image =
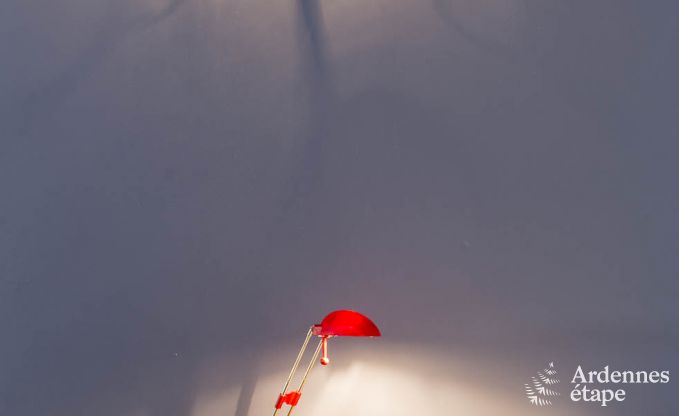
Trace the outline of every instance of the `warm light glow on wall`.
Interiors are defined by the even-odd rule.
[[[385,344],[380,340],[381,345],[355,346],[344,345],[335,352],[332,365],[325,367],[316,367],[310,377],[312,381],[304,393],[304,404],[295,410],[295,416],[373,416],[384,415],[393,416],[445,414],[523,416],[532,409],[525,398],[522,384],[524,376],[488,360],[470,359],[454,352],[414,346]],[[222,416],[235,414],[240,388],[236,387],[201,395],[197,398],[191,416]],[[274,373],[268,373],[258,378],[247,416],[264,415],[271,413],[275,396],[280,388],[280,381],[287,373],[282,366]],[[551,415],[583,416],[583,410],[556,406],[549,409]],[[279,354],[265,354],[259,363],[258,368],[269,368],[270,363],[282,361]]]

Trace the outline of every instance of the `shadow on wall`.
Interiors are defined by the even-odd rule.
[[[295,30],[300,63],[299,77],[302,82],[309,115],[304,137],[299,143],[300,148],[293,153],[299,155],[296,159],[288,182],[289,186],[284,189],[277,209],[266,231],[267,237],[263,239],[265,245],[258,254],[254,267],[260,275],[267,273],[260,265],[270,262],[287,242],[300,224],[317,206],[323,180],[323,142],[325,138],[326,119],[332,111],[333,95],[327,63],[327,44],[320,0],[295,0],[294,11]],[[258,376],[256,372],[256,357],[252,355],[244,372],[244,380],[238,395],[235,416],[248,416]],[[264,292],[261,296],[271,296]]]
[[[321,190],[323,179],[323,144],[326,139],[326,131],[327,119],[332,113],[333,96],[332,85],[327,60],[328,48],[321,8],[320,0],[296,0],[295,13],[296,29],[300,63],[299,77],[302,82],[308,115],[305,137],[299,142],[301,147],[295,154],[299,155],[291,177],[292,188],[289,195],[283,196],[282,209],[277,211],[286,216],[303,200],[311,198]]]
[[[317,81],[322,85],[315,86],[320,88],[329,81],[326,74],[328,48],[321,8],[319,0],[297,0],[296,10],[296,14],[298,38],[303,66],[303,75],[308,76]]]
[[[619,105],[622,96],[629,87],[628,83],[615,84],[620,81],[609,75],[610,68],[627,67],[641,58],[634,56],[637,50],[634,46],[620,47],[624,44],[634,45],[636,41],[633,28],[638,23],[634,20],[639,14],[632,2],[618,2],[612,10],[608,2],[588,4],[586,8],[572,2],[544,2],[524,0],[477,2],[466,0],[432,0],[431,6],[453,37],[462,39],[481,52],[524,71],[531,71],[545,78],[551,86],[555,86],[568,102],[576,102],[594,114],[601,114]],[[476,14],[489,14],[487,25]],[[615,42],[622,34],[630,37],[624,42]],[[605,24],[599,19],[600,15],[610,15]],[[486,9],[479,13],[481,7]]]
[[[504,60],[512,60],[516,59],[517,51],[513,49],[509,43],[497,40],[490,36],[485,36],[471,28],[459,17],[455,6],[453,0],[432,0],[432,5],[433,9],[444,23],[452,35],[460,37],[476,48],[493,56]]]
[[[128,21],[121,21],[119,17],[120,7],[124,7],[126,3],[109,2],[107,14],[101,28],[95,36],[93,40],[64,70],[47,82],[22,97],[16,97],[9,102],[5,104],[6,108],[0,116],[10,136],[22,136],[28,133],[32,127],[39,119],[47,116],[57,109],[64,101],[78,90],[79,86],[91,76],[120,43],[129,37],[149,29],[173,16],[187,0],[170,0],[164,8],[156,13],[137,17]]]

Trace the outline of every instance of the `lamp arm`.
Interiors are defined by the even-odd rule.
[[[307,347],[309,341],[312,335],[313,325],[308,331],[306,337],[298,354],[290,372],[285,384],[284,385],[279,397],[285,396],[285,394],[292,378],[297,369],[305,351]],[[276,415],[279,409],[276,407],[273,412],[273,416],[277,416]],[[307,369],[308,374],[309,369]]]
[[[304,386],[306,382],[308,376],[311,370],[315,364],[323,344],[323,339],[321,339],[316,349],[312,358],[307,367],[302,379],[299,387],[297,391],[300,396]],[[290,406],[287,416],[291,416],[293,410],[296,404]]]

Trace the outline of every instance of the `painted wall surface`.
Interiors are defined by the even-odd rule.
[[[332,340],[332,366],[315,369],[296,415],[663,415],[679,414],[676,385],[630,386],[627,401],[608,407],[568,402],[568,383],[576,366],[679,370],[679,255],[679,128],[678,3],[669,1],[414,0],[2,0],[0,10],[0,416],[255,416],[269,412],[307,327],[333,309],[350,308],[364,312],[378,323],[384,336],[378,340]],[[549,408],[531,407],[524,394],[524,382],[553,360],[564,383],[560,402]]]

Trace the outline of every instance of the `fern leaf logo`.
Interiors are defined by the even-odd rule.
[[[557,377],[557,372],[554,368],[554,363],[550,362],[546,368],[537,372],[536,376],[531,377],[531,379],[529,383],[524,384],[526,395],[531,404],[537,406],[551,406],[554,397],[560,396],[560,393],[554,390],[553,387],[561,381]]]

